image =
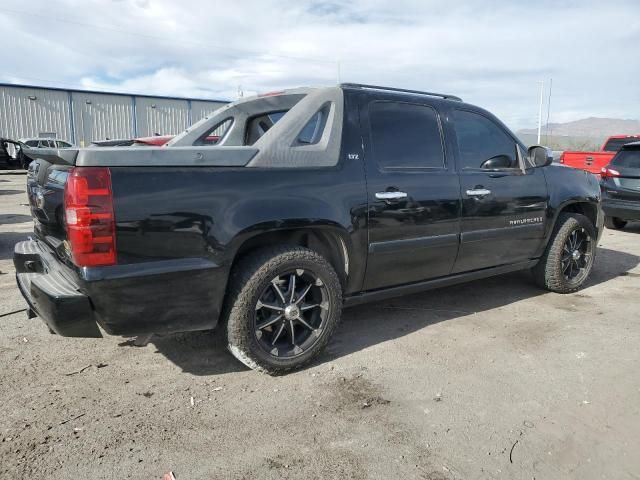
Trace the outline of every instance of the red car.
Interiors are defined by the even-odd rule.
[[[173,135],[155,135],[157,136],[141,137],[133,139],[104,140],[92,142],[91,146],[98,147],[129,146],[163,146],[175,136]],[[206,137],[206,144],[214,145],[218,142],[219,136],[214,135]]]
[[[175,136],[173,135],[160,135],[158,136],[144,137],[136,138],[132,144],[132,146],[161,146],[165,144]]]
[[[615,135],[608,138],[604,143],[600,151],[587,152],[573,151],[567,151],[563,152],[560,158],[559,162],[571,167],[582,169],[594,174],[599,175],[603,167],[607,166],[615,155],[625,144],[640,141],[640,135]]]

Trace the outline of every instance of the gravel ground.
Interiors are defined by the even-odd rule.
[[[0,175],[0,404],[0,479],[157,479],[171,469],[179,480],[238,478],[258,478],[547,479],[640,479],[640,399],[639,346],[640,224],[621,232],[605,230],[592,276],[585,290],[564,296],[544,292],[534,287],[527,273],[519,273],[350,309],[326,352],[311,368],[276,379],[245,369],[207,332],[153,338],[145,347],[123,338],[71,339],[51,335],[39,319],[26,320],[23,302],[15,286],[11,256],[14,243],[30,234],[31,225],[22,175]]]

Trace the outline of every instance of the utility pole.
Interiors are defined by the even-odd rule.
[[[539,145],[541,141],[542,116],[543,101],[544,89],[544,81],[540,81],[540,96],[539,105],[538,120],[537,143]]]
[[[547,115],[545,133],[546,138],[545,143],[548,144],[549,130],[550,107],[551,104],[552,78],[550,78],[549,89],[547,108]]]

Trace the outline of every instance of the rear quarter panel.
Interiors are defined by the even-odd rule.
[[[134,168],[112,168],[112,176],[119,262],[131,264],[162,259],[191,258],[204,258],[222,267],[230,267],[237,251],[245,240],[261,233],[292,228],[320,228],[333,229],[341,234],[353,258],[366,258],[366,189],[361,162],[356,160],[343,162],[336,167],[311,169],[205,168],[154,167]],[[356,262],[351,276],[358,278],[361,274]]]

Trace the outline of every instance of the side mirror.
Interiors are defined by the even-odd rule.
[[[550,148],[537,145],[529,147],[528,152],[528,156],[529,164],[536,168],[539,167],[544,167],[550,165],[553,161],[553,154]]]

